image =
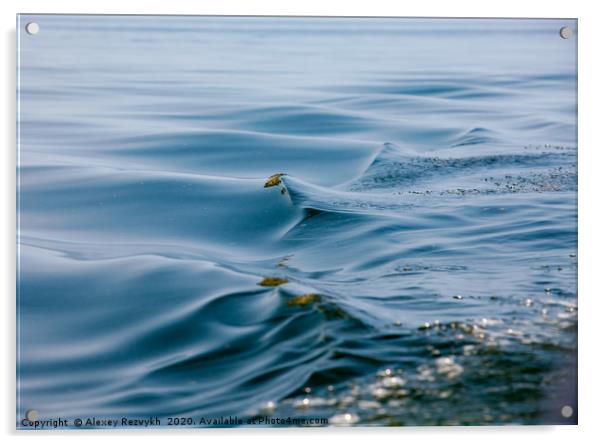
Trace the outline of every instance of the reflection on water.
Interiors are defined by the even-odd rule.
[[[384,425],[574,423],[576,419],[577,242],[576,39],[559,39],[558,29],[572,21],[536,20],[475,20],[26,16],[19,23],[39,22],[37,36],[19,35],[19,306],[18,418],[33,407],[44,417],[121,416],[223,416],[326,417],[335,425]],[[565,419],[559,411],[569,404],[576,414]]]

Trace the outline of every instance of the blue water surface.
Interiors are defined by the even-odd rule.
[[[393,425],[574,423],[576,419],[577,247],[576,20],[519,20],[80,16],[19,16],[18,81],[18,419],[34,407],[42,418],[179,416],[218,419],[225,416],[324,417],[332,424]],[[30,20],[40,24],[40,33],[28,36],[22,29]],[[572,26],[573,39],[559,38],[560,26]],[[560,415],[565,404],[575,409],[571,418]]]

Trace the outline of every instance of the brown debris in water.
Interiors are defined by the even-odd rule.
[[[258,283],[258,285],[263,286],[277,286],[288,283],[288,279],[284,278],[272,277],[265,277],[262,281]]]
[[[281,182],[280,177],[286,174],[284,173],[278,173],[269,177],[264,185],[264,189],[265,188],[276,186],[280,184]]]
[[[314,302],[319,302],[320,300],[320,296],[316,294],[311,293],[307,293],[293,298],[287,301],[287,305],[289,305],[304,306]]]

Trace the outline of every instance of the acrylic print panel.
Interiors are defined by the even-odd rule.
[[[368,426],[524,424],[576,424],[577,246],[576,19],[446,19],[21,15],[18,19],[18,315],[17,428]]]

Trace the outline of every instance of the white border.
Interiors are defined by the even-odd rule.
[[[8,438],[28,441],[36,438],[54,441],[73,439],[125,441],[137,436],[150,441],[164,441],[169,434],[198,442],[217,439],[243,439],[249,442],[300,442],[334,439],[360,443],[372,437],[383,440],[395,439],[407,442],[439,440],[449,443],[498,443],[508,444],[509,440],[545,440],[552,443],[593,436],[597,431],[600,394],[599,319],[601,315],[601,281],[597,280],[601,222],[600,217],[601,166],[601,115],[598,104],[602,103],[600,84],[602,77],[599,45],[602,41],[602,24],[593,2],[507,0],[497,3],[471,0],[400,2],[377,0],[364,1],[348,0],[225,0],[221,1],[161,0],[51,0],[2,0],[0,4],[2,29],[2,102],[0,123],[2,130],[2,216],[2,265],[0,269],[4,303],[2,379],[1,430]],[[241,15],[427,16],[450,17],[551,17],[579,19],[579,323],[579,426],[549,427],[487,427],[362,429],[280,430],[197,430],[142,432],[138,431],[102,432],[50,432],[36,433],[15,431],[15,188],[15,81],[15,16],[17,12],[28,13],[210,14]]]

